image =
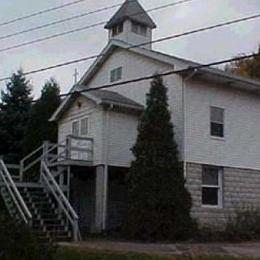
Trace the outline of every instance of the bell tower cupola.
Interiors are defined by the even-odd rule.
[[[120,8],[105,26],[105,29],[108,29],[109,36],[109,40],[112,39],[118,39],[133,45],[146,43],[152,41],[152,32],[156,27],[156,25],[151,18],[137,0],[126,0]],[[151,43],[146,44],[148,45],[140,46],[147,48],[152,49]]]

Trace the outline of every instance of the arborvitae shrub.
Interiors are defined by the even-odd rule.
[[[189,238],[195,229],[195,223],[190,216],[190,211],[192,204],[191,197],[185,186],[185,182],[183,172],[178,154],[178,148],[174,136],[174,128],[171,119],[171,115],[168,109],[168,105],[167,90],[161,78],[157,74],[151,84],[150,92],[147,96],[147,105],[138,127],[138,135],[136,143],[132,150],[135,158],[131,165],[128,183],[128,207],[124,229],[125,233],[128,237],[143,240],[181,240]]]

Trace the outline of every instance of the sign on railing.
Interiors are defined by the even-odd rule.
[[[93,160],[93,139],[89,138],[84,138],[72,136],[68,136],[67,139],[68,159],[71,160],[76,160],[92,162]]]

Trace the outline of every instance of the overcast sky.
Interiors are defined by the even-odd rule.
[[[88,30],[13,50],[0,53],[0,78],[9,76],[20,67],[25,71],[31,70],[87,56],[98,54],[107,43],[107,32],[102,25]],[[232,57],[242,53],[249,53],[255,51],[260,43],[260,19],[239,24],[169,41],[155,44],[152,48],[166,53],[203,63]],[[260,13],[260,0],[194,0],[188,3],[149,13],[158,26],[153,35],[155,39],[201,27],[210,25],[246,16]],[[7,34],[78,14],[122,2],[122,0],[87,0],[80,4],[12,24],[0,27],[0,37]],[[118,8],[85,17],[55,26],[0,41],[0,49],[53,34],[73,29],[109,19]],[[43,9],[70,2],[73,0],[0,0],[0,23],[21,16]],[[45,80],[55,77],[61,86],[62,92],[68,91],[73,83],[73,74],[76,67],[81,77],[91,63],[90,61],[29,76],[28,77],[34,87],[34,96],[38,95],[39,91]],[[147,9],[174,2],[178,0],[140,0],[141,4]],[[0,87],[2,90],[5,83],[1,81]]]

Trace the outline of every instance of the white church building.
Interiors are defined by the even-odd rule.
[[[79,219],[79,224],[81,232],[111,230],[115,229],[123,222],[126,205],[126,178],[133,156],[130,150],[136,142],[138,122],[146,103],[146,96],[150,88],[150,80],[135,82],[106,89],[80,92],[84,90],[174,70],[179,70],[199,65],[197,63],[153,50],[151,42],[156,25],[136,0],[127,0],[105,26],[108,32],[109,40],[99,56],[93,63],[80,80],[71,90],[72,95],[68,96],[49,120],[58,122],[58,137],[61,149],[66,146],[66,158],[56,162],[65,165],[67,171],[58,170],[54,178],[59,177],[59,182]],[[169,104],[180,154],[180,160],[183,161],[187,188],[191,194],[193,202],[192,215],[200,225],[220,227],[239,210],[260,208],[260,82],[227,73],[221,70],[207,67],[162,77],[168,90]]]

